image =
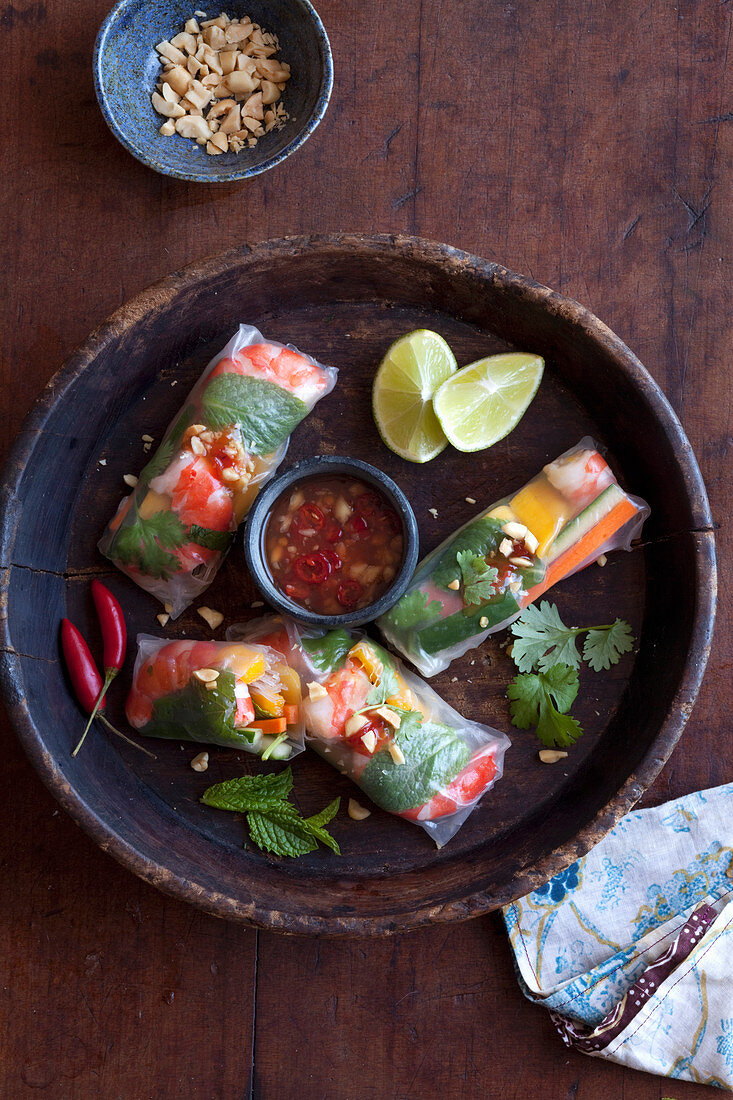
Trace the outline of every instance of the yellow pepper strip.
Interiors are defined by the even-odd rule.
[[[267,667],[266,657],[260,650],[243,644],[235,643],[221,651],[217,662],[220,667],[229,669],[235,676],[236,680],[242,680],[248,684],[263,675]]]
[[[549,482],[544,475],[527,484],[511,501],[511,508],[519,522],[523,524],[537,537],[539,545],[536,552],[539,557],[544,557],[560,531],[572,516],[572,510],[565,499]]]

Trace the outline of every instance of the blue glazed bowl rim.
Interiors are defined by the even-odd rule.
[[[93,77],[96,96],[106,123],[113,134],[126,150],[140,162],[159,173],[191,182],[201,182],[210,184],[235,182],[256,176],[278,165],[293,153],[297,151],[315,130],[325,115],[330,99],[334,78],[332,53],[327,33],[318,13],[309,0],[297,0],[313,22],[319,40],[322,65],[320,92],[313,112],[308,120],[288,145],[277,153],[254,165],[214,176],[194,171],[175,170],[164,163],[151,157],[142,146],[134,142],[120,126],[108,105],[102,70],[108,34],[113,24],[120,16],[124,10],[139,6],[145,0],[118,0],[102,22],[95,41],[93,56]]]
[[[405,494],[386,472],[361,460],[342,455],[317,455],[295,463],[274,477],[259,494],[247,517],[244,533],[244,548],[247,567],[258,588],[273,607],[299,622],[326,628],[357,626],[373,621],[392,607],[405,592],[414,574],[419,554],[419,530],[413,510]],[[321,473],[338,475],[340,471],[373,485],[393,504],[402,521],[405,546],[401,567],[389,588],[377,601],[361,609],[339,615],[323,615],[311,612],[290,600],[272,584],[262,549],[264,532],[271,507],[287,488]]]

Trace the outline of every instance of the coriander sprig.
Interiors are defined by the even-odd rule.
[[[249,775],[216,784],[208,788],[200,799],[205,805],[246,814],[251,839],[260,849],[284,856],[297,857],[317,850],[319,841],[340,855],[339,845],[324,827],[337,814],[341,798],[337,798],[318,814],[305,818],[287,799],[293,785],[290,767],[281,772],[268,775]]]

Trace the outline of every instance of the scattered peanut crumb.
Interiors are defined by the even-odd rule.
[[[319,683],[314,681],[307,684],[310,700],[315,701],[328,696],[327,690]]]
[[[393,741],[389,741],[387,746],[390,755],[394,763],[398,765],[402,765],[405,764],[405,757],[399,745]]]
[[[349,798],[348,807],[348,814],[351,819],[359,821],[367,818],[371,814],[370,810],[360,804],[354,798]]]
[[[291,74],[289,64],[276,58],[280,47],[278,38],[247,17],[231,19],[225,12],[210,20],[197,11],[196,16],[186,21],[184,30],[155,46],[163,69],[151,98],[153,109],[166,120],[158,131],[164,136],[179,135],[195,142],[213,156],[253,147],[263,135],[283,127],[290,117],[280,99]]]
[[[208,769],[209,757],[209,752],[203,751],[195,756],[191,761],[190,767],[197,772],[203,772]]]
[[[369,753],[373,753],[377,742],[374,730],[368,730],[360,739]]]
[[[488,617],[482,616],[479,620],[479,624],[482,629],[488,628],[489,622]]]
[[[123,475],[123,480],[128,487],[134,488],[138,483],[138,477],[134,475],[130,474]]]
[[[101,459],[100,461],[99,459],[98,465],[103,466],[103,467],[107,465],[107,460],[105,459]]]
[[[428,511],[433,517],[433,518],[437,518],[438,516],[438,510],[435,508],[429,508]]]
[[[214,682],[219,678],[219,670],[211,668],[200,668],[202,669],[195,670],[193,674],[199,681],[206,684]]]
[[[539,758],[543,763],[550,764],[558,763],[556,762],[567,757],[568,753],[562,750],[548,749],[541,749],[538,754]]]
[[[197,609],[198,614],[202,617],[212,630],[217,629],[223,621],[224,615],[220,612],[205,606]]]
[[[170,602],[165,602],[164,605],[164,609],[168,614],[172,614],[173,610],[173,606]]]
[[[477,502],[475,498],[468,496],[464,498],[466,502],[474,506]]]
[[[451,678],[451,682],[456,682],[458,681],[458,677],[456,676],[455,676]]]
[[[607,556],[604,554],[602,554],[598,557],[597,562],[598,566],[603,567],[607,564]]]
[[[156,616],[157,620],[162,627],[166,626],[170,619],[170,615],[166,613],[161,613]]]
[[[150,443],[154,442],[154,437],[148,434],[144,434],[140,437],[144,443]]]
[[[253,609],[259,608],[264,606],[264,602],[262,601],[253,601],[250,606]]]
[[[455,591],[459,590],[460,586],[460,583],[458,579],[451,580],[448,585],[448,588]]]

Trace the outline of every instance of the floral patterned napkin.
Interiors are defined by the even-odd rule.
[[[564,1043],[592,1056],[605,1058],[652,1073],[733,1090],[733,783],[629,814],[592,851],[538,889],[504,908],[503,913],[524,994],[548,1009]]]

